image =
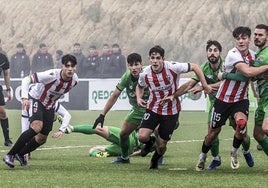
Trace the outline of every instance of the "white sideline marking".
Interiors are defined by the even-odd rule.
[[[202,142],[205,140],[182,140],[180,141],[169,141],[169,143],[185,143],[198,142]],[[220,139],[226,141],[232,140],[232,138],[229,138],[225,139]]]
[[[63,149],[67,149],[82,148],[88,148],[91,146],[89,145],[82,145],[78,146],[62,146],[44,147],[36,149],[38,150],[48,150]],[[171,141],[168,143],[186,143],[199,142],[203,142],[203,140],[182,140],[180,141]],[[220,139],[225,141],[232,140],[232,138],[229,138],[225,139]],[[0,150],[0,152],[6,152],[10,150],[8,150]]]
[[[189,169],[186,168],[169,168],[169,170],[174,171],[184,171]]]

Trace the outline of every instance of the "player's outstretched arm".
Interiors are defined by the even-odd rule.
[[[205,92],[205,93],[210,94],[213,92],[212,87],[208,85],[205,79],[205,77],[202,71],[198,65],[196,64],[190,63],[190,70],[195,72],[195,73],[198,77],[202,85]]]
[[[116,102],[120,95],[122,91],[121,91],[117,88],[116,87],[113,93],[110,97],[105,105],[104,109],[103,110],[96,120],[95,121],[93,125],[93,129],[95,129],[98,124],[100,124],[102,128],[103,127],[104,119],[105,121],[105,116],[113,106]]]

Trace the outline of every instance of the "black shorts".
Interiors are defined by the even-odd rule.
[[[249,104],[249,100],[245,99],[234,103],[227,103],[216,99],[214,105],[212,109],[211,121],[210,127],[213,129],[215,129],[225,125],[226,120],[230,117],[234,117],[234,114],[238,112],[241,112],[248,116]]]
[[[180,114],[170,115],[160,115],[149,110],[147,108],[146,111],[143,117],[140,128],[147,128],[153,130],[159,125],[158,130],[159,137],[167,141],[170,140],[173,132],[178,123],[177,123],[179,115]]]
[[[35,99],[31,97],[28,99],[30,100],[30,104],[29,115],[30,123],[31,123],[35,120],[39,120],[43,122],[43,126],[40,132],[41,133],[44,135],[48,135],[49,133],[52,129],[54,117],[54,109],[45,109],[45,108],[42,103]]]
[[[5,105],[5,101],[3,93],[3,89],[1,85],[0,86],[0,106],[4,106]]]

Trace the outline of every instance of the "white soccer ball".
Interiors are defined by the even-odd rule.
[[[189,96],[192,100],[199,100],[201,98],[202,94],[202,92],[199,92],[195,93],[191,92],[190,91]]]

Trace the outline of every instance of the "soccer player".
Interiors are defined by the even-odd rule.
[[[142,70],[142,59],[140,55],[136,53],[133,53],[127,56],[127,65],[129,70],[124,73],[120,81],[117,85],[113,93],[108,100],[104,108],[98,118],[94,121],[93,130],[99,124],[103,127],[105,116],[115,103],[123,90],[126,89],[127,95],[129,99],[129,103],[133,107],[125,118],[122,128],[120,132],[120,142],[119,142],[121,149],[121,155],[113,163],[117,164],[120,163],[130,163],[129,157],[129,153],[130,143],[129,136],[133,131],[137,129],[140,124],[143,115],[146,108],[138,106],[135,93],[135,89],[138,81],[139,75]],[[144,100],[148,100],[148,94],[146,91],[143,96],[141,96]]]
[[[59,117],[61,126],[57,132],[53,133],[52,138],[59,138],[63,136],[63,135],[66,131],[66,129],[70,122],[71,118],[71,114],[57,101],[55,105],[55,108],[54,121],[56,121],[58,116],[57,115],[57,114],[61,115]],[[28,110],[24,108],[22,111],[21,118],[21,127],[22,133],[27,130],[29,129],[30,123],[30,117],[29,110]],[[30,153],[28,153],[24,155],[24,160],[27,161],[30,157]]]
[[[257,84],[259,95],[258,106],[255,112],[255,121],[254,132],[253,130],[254,137],[265,153],[268,157],[268,136],[267,138],[268,132],[268,105],[267,101],[268,95],[268,83],[267,78],[260,76],[261,77],[257,77]],[[258,67],[266,65],[268,65],[268,26],[263,24],[260,24],[255,27],[254,34],[254,42],[255,46],[257,46],[259,51],[256,54],[256,59],[253,65],[254,67]]]
[[[21,95],[22,101],[22,109],[29,109],[30,115],[30,128],[22,133],[14,145],[8,153],[4,156],[3,160],[5,164],[14,169],[14,157],[20,162],[21,166],[27,166],[27,161],[25,161],[24,155],[32,151],[33,151],[46,142],[48,134],[52,130],[53,120],[54,120],[55,106],[57,100],[66,93],[70,91],[71,89],[77,85],[78,79],[76,72],[75,74],[76,66],[77,62],[75,57],[68,54],[62,57],[62,69],[52,69],[42,72],[38,72],[23,78],[22,83],[22,91]],[[29,85],[32,83],[36,83],[31,89],[29,92]]]
[[[193,71],[197,74],[206,92],[210,93],[212,91],[211,87],[207,85],[204,75],[198,65],[190,63],[181,63],[166,61],[164,61],[164,56],[165,50],[160,46],[155,46],[149,50],[149,54],[150,66],[146,67],[140,75],[136,90],[137,102],[139,106],[146,107],[146,111],[143,117],[138,137],[140,142],[146,144],[144,151],[146,155],[149,152],[155,141],[151,134],[159,124],[158,131],[157,147],[151,159],[150,169],[158,169],[158,159],[162,157],[166,150],[166,146],[171,137],[176,125],[179,116],[180,106],[179,98],[174,98],[174,100],[167,101],[166,103],[161,103],[161,100],[167,96],[172,95],[175,93],[179,84],[180,74]],[[149,88],[150,94],[148,101],[145,101],[142,97],[145,88]]]
[[[4,96],[2,87],[0,84],[0,121],[4,137],[5,140],[4,145],[10,147],[11,147],[13,143],[12,142],[10,139],[9,134],[9,121],[6,113]],[[6,85],[6,89],[8,100],[6,101],[10,102],[12,100],[11,96],[10,81],[10,75],[9,62],[7,56],[1,53],[0,54],[0,73],[3,72],[5,85]]]
[[[97,157],[119,156],[121,156],[120,137],[120,133],[121,129],[119,127],[109,126],[104,126],[102,127],[98,126],[94,129],[93,130],[93,125],[85,124],[81,125],[77,125],[73,126],[69,125],[66,133],[69,134],[73,132],[76,133],[81,133],[90,135],[94,134],[98,135],[102,137],[108,141],[112,143],[111,144],[106,146],[99,146],[99,145],[94,147],[89,150],[90,156]],[[135,152],[140,150],[142,145],[138,142],[137,137],[137,132],[135,129],[129,136],[129,149],[128,153],[131,155]]]
[[[207,154],[210,149],[212,145],[213,140],[217,137],[220,132],[222,127],[230,116],[235,119],[236,126],[236,130],[234,136],[233,142],[233,146],[231,152],[231,168],[235,169],[239,168],[239,164],[237,154],[238,149],[243,141],[244,135],[246,134],[247,128],[246,129],[248,114],[249,103],[248,96],[248,89],[249,81],[239,81],[226,79],[221,82],[220,87],[217,93],[215,102],[214,103],[212,111],[212,117],[208,133],[205,138],[202,146],[202,150],[199,156],[198,162],[196,166],[196,170],[200,171],[204,170],[205,163]],[[226,73],[233,73],[240,72],[246,76],[250,76],[249,77],[258,75],[268,70],[268,66],[264,66],[261,68],[252,67],[255,57],[255,53],[251,50],[249,48],[251,32],[250,28],[241,26],[234,29],[233,34],[235,41],[235,47],[229,51],[226,57],[224,65]]]
[[[218,41],[214,40],[208,40],[206,47],[207,61],[203,64],[201,66],[202,71],[205,77],[208,84],[213,88],[213,92],[209,96],[209,101],[208,124],[208,128],[210,124],[212,108],[214,104],[216,94],[218,89],[220,85],[221,80],[218,79],[218,73],[222,71],[223,59],[221,58],[222,46]],[[199,92],[203,90],[202,86],[198,85],[199,79],[195,74],[190,80],[181,86],[176,93],[176,95],[180,96],[188,91],[194,93]],[[217,167],[221,165],[221,158],[219,155],[219,139],[217,136],[212,143],[211,150],[211,155],[213,156],[213,160],[207,168],[209,170],[213,170],[217,168]],[[254,162],[251,154],[249,150],[250,146],[250,138],[248,134],[245,134],[242,145],[243,147],[244,153],[243,153],[247,163],[249,166],[253,166]],[[235,123],[233,118],[229,118],[230,124],[235,130]]]

